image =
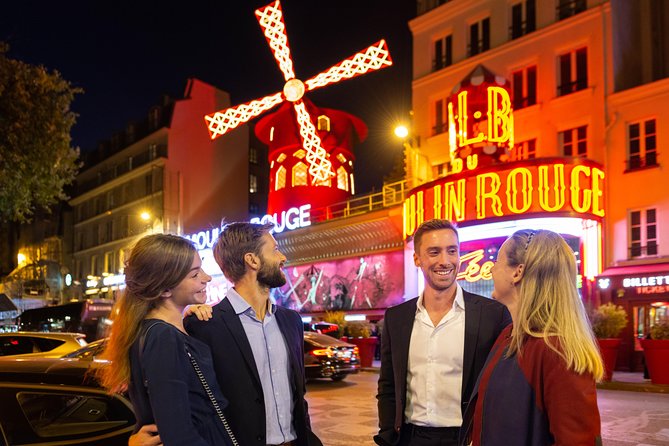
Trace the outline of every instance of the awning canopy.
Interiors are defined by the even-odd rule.
[[[658,263],[654,264],[649,264],[631,265],[608,268],[596,277],[604,277],[628,275],[647,275],[654,274],[669,275],[669,263]]]
[[[287,257],[290,265],[295,265],[368,254],[379,252],[403,249],[404,245],[401,230],[386,213],[377,214],[379,218],[373,219],[347,222],[342,225],[342,220],[329,222],[275,235],[279,248]]]

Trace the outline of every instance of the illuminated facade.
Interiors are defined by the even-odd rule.
[[[266,196],[261,191],[266,172],[260,167],[266,158],[265,148],[254,140],[247,125],[215,141],[210,139],[201,124],[201,116],[213,105],[224,107],[230,103],[228,94],[196,79],[189,79],[183,98],[152,108],[146,121],[129,125],[125,132],[117,134],[96,153],[91,154],[82,172],[77,176],[75,193],[70,201],[74,213],[73,244],[73,273],[75,280],[80,281],[88,294],[109,297],[122,281],[119,276],[132,243],[141,236],[157,232],[184,234],[196,233],[205,228],[218,228],[222,217],[231,220],[244,220],[254,215],[264,215]]]
[[[669,61],[665,56],[669,48],[668,15],[656,1],[489,0],[479,1],[454,0],[450,1],[418,0],[418,16],[409,23],[413,36],[413,139],[414,162],[421,164],[408,173],[421,172],[421,176],[408,179],[414,184],[425,183],[411,191],[405,203],[403,232],[407,237],[422,220],[438,215],[459,222],[464,262],[460,274],[464,288],[483,293],[490,290],[489,268],[503,239],[520,228],[545,228],[561,233],[574,249],[579,265],[581,295],[588,306],[610,301],[625,306],[632,321],[624,338],[618,365],[622,369],[639,369],[641,354],[636,339],[645,336],[653,322],[669,311],[669,294],[662,278],[669,274],[669,244],[661,240],[669,220],[669,178],[662,174],[660,149],[669,139],[661,130],[669,119]],[[420,276],[409,264],[404,277],[420,290]],[[477,104],[471,98],[473,87],[484,81],[488,96],[479,91]],[[512,134],[495,133],[494,126],[501,127],[511,119]],[[504,87],[508,81],[508,98],[489,87]],[[488,143],[491,135],[506,147]],[[513,112],[506,115],[506,100]]]

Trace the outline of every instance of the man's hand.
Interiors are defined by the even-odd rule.
[[[163,444],[160,439],[158,432],[157,426],[154,424],[142,426],[138,432],[130,437],[128,442],[128,446],[159,446]]]
[[[192,314],[193,314],[201,321],[208,321],[212,316],[212,306],[204,304],[194,305],[188,306],[184,312],[183,316],[184,318]]]

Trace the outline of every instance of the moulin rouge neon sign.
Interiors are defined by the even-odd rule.
[[[412,190],[404,203],[404,238],[411,236],[422,222],[434,218],[446,219],[458,222],[540,213],[559,213],[569,215],[584,215],[598,219],[604,216],[604,172],[600,166],[593,162],[581,160],[577,163],[569,159],[546,159],[542,164],[512,163],[505,169],[488,169],[475,175],[471,172],[446,177]]]

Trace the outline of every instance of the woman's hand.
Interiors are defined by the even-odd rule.
[[[204,304],[198,304],[196,305],[191,305],[186,308],[183,314],[184,318],[193,314],[201,321],[207,321],[211,319],[213,310],[212,311],[212,306]]]
[[[142,426],[138,432],[130,437],[128,442],[128,446],[159,446],[163,444],[160,439],[158,432],[157,426],[154,424]]]

